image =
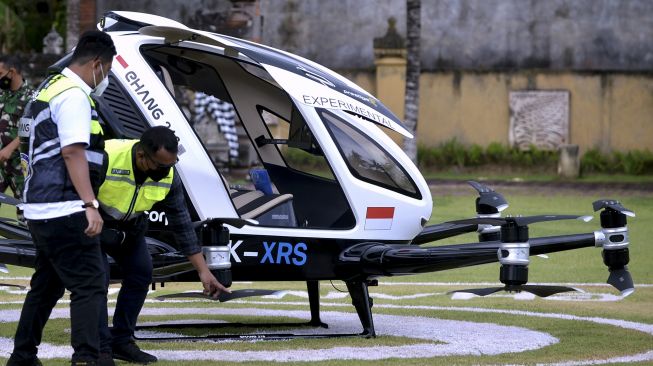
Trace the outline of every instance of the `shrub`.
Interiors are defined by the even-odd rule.
[[[582,157],[580,161],[581,169],[582,172],[606,172],[610,165],[610,159],[599,151],[598,149],[594,148],[587,151]]]
[[[454,138],[435,147],[418,146],[418,164],[422,167],[439,169],[451,167],[461,168],[482,166],[487,164],[504,165],[510,168],[549,168],[554,167],[557,162],[557,152],[551,151],[541,150],[532,145],[528,151],[522,151],[516,148],[511,148],[496,142],[490,143],[486,149],[476,144],[466,146]]]
[[[508,148],[501,144],[497,142],[491,142],[487,147],[485,153],[488,162],[497,163],[505,161],[506,157],[508,154]]]
[[[626,152],[615,151],[610,154],[604,154],[598,148],[594,148],[587,151],[581,158],[581,171],[584,173],[622,173],[636,175],[649,174],[653,174],[653,154],[648,150],[633,150]]]

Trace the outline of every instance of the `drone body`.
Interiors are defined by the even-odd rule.
[[[208,264],[225,286],[234,281],[307,281],[312,318],[310,324],[319,325],[318,280],[344,280],[362,324],[364,336],[375,336],[368,288],[379,277],[438,271],[493,262],[501,263],[500,279],[506,287],[470,291],[484,296],[499,290],[529,291],[542,296],[568,290],[528,286],[528,256],[592,246],[602,247],[605,264],[610,268],[610,283],[625,293],[634,288],[626,267],[629,259],[626,215],[633,214],[614,201],[596,201],[594,210],[602,210],[600,231],[554,237],[528,238],[528,223],[578,217],[549,215],[531,218],[500,218],[500,212],[508,206],[505,198],[480,183],[471,183],[478,192],[476,219],[427,226],[433,205],[429,187],[416,166],[378,126],[412,137],[400,120],[372,95],[336,73],[303,58],[251,42],[189,28],[175,21],[143,13],[109,12],[98,27],[112,35],[118,53],[109,76],[110,85],[98,100],[108,138],[137,138],[148,126],[161,125],[172,127],[180,141],[179,162],[176,167],[187,194],[187,202],[201,238]],[[215,167],[202,142],[193,129],[193,116],[179,104],[182,92],[201,92],[233,105],[249,141],[272,184],[252,191],[232,187]],[[151,221],[148,242],[154,265],[154,282],[197,281],[197,275],[166,232],[165,213],[154,208],[148,214]],[[0,241],[0,263],[31,267],[35,253],[28,230],[8,222],[0,222],[0,233],[8,239]],[[289,153],[302,154],[318,160],[324,165],[327,177],[291,165]],[[427,243],[469,232],[479,232],[479,243],[421,247]],[[268,125],[270,119],[283,126],[284,136],[273,136]],[[112,268],[112,278],[120,279],[119,269]],[[56,64],[65,68],[69,55]]]

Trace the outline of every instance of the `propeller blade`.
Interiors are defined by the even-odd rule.
[[[457,290],[448,292],[448,294],[461,293],[470,293],[479,296],[486,296],[495,293],[499,291],[505,290],[505,287],[492,287],[488,288],[468,289],[461,290]]]
[[[240,298],[260,296],[273,295],[279,294],[282,291],[276,290],[254,289],[245,289],[241,290],[235,290],[230,293],[222,292],[219,296],[219,301],[222,302]]]
[[[475,225],[479,225],[483,224],[488,225],[494,225],[496,226],[505,224],[507,221],[502,218],[469,218],[471,219],[466,219],[454,220],[445,222],[445,223],[452,224]]]
[[[567,292],[580,291],[574,288],[563,286],[555,286],[533,285],[523,285],[519,286],[519,290],[529,292],[537,296],[542,297],[547,297],[558,293]]]
[[[25,290],[26,288],[25,286],[13,284],[0,283],[0,287],[16,287],[20,289],[21,290]]]
[[[522,226],[528,225],[532,223],[551,221],[565,220],[578,219],[586,222],[590,221],[594,217],[583,215],[584,216],[574,215],[534,215],[536,216],[516,217],[513,218],[517,225]]]
[[[607,283],[611,285],[620,291],[624,297],[630,295],[634,290],[634,283],[631,275],[629,271],[625,267],[622,269],[611,270],[608,278]]]
[[[475,181],[468,181],[467,183],[473,187],[479,194],[479,199],[478,204],[487,206],[495,208],[498,213],[504,210],[509,206],[507,201],[505,199],[501,194],[496,192],[490,188],[482,184]]]
[[[16,224],[19,222],[16,219],[0,217],[0,222],[8,223],[12,224]]]
[[[16,206],[22,203],[20,200],[13,197],[5,194],[5,193],[0,192],[0,203],[8,204],[14,206]]]
[[[525,291],[540,297],[547,297],[558,293],[574,291],[580,291],[574,288],[563,286],[526,285],[523,285],[521,286],[510,286],[473,289],[458,290],[449,292],[448,294],[457,293],[469,293],[481,296],[486,296],[500,291],[515,292]]]
[[[273,295],[281,292],[277,290],[253,289],[244,289],[242,290],[235,290],[230,293],[222,292],[219,294],[217,299],[205,294],[201,292],[190,292],[169,294],[157,296],[156,299],[162,301],[167,299],[180,298],[197,298],[216,301],[223,302],[239,298],[259,296]]]
[[[533,223],[551,221],[562,220],[579,219],[586,222],[592,219],[592,216],[564,215],[537,215],[535,216],[517,217],[495,218],[476,218],[448,221],[445,223],[458,224],[475,224],[502,225],[512,221],[513,222],[520,226],[525,226]]]
[[[604,208],[610,208],[623,214],[631,217],[635,217],[635,213],[633,211],[626,208],[618,201],[616,200],[602,199],[604,200],[597,200],[592,203],[594,211],[598,211]]]
[[[155,268],[153,270],[153,277],[167,277],[178,276],[190,272],[195,271],[195,269],[191,263],[187,261]]]

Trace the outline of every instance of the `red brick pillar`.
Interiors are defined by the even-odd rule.
[[[89,30],[93,30],[97,29],[96,26],[99,20],[96,11],[96,0],[80,0],[79,9],[79,28],[80,34],[84,32]]]

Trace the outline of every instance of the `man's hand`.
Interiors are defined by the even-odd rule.
[[[204,270],[206,271],[199,272],[199,276],[204,288],[203,294],[209,295],[215,299],[217,299],[220,293],[225,292],[230,293],[231,291],[218,282],[214,275],[208,270]]]
[[[1,149],[0,150],[0,164],[3,164],[10,159],[13,152],[14,151],[10,149],[9,150],[10,146],[7,146]]]
[[[188,256],[189,260],[193,266],[197,271],[200,279],[204,288],[203,293],[217,299],[221,292],[231,293],[231,291],[220,284],[212,273],[211,273],[201,252],[199,252]]]
[[[11,157],[14,151],[19,147],[20,141],[18,137],[16,137],[12,142],[8,144],[3,148],[0,151],[0,165],[1,165],[8,161]]]
[[[101,233],[103,225],[103,221],[99,212],[97,209],[89,207],[90,208],[86,208],[86,216],[88,223],[88,227],[84,230],[85,234],[91,237],[95,236]]]

